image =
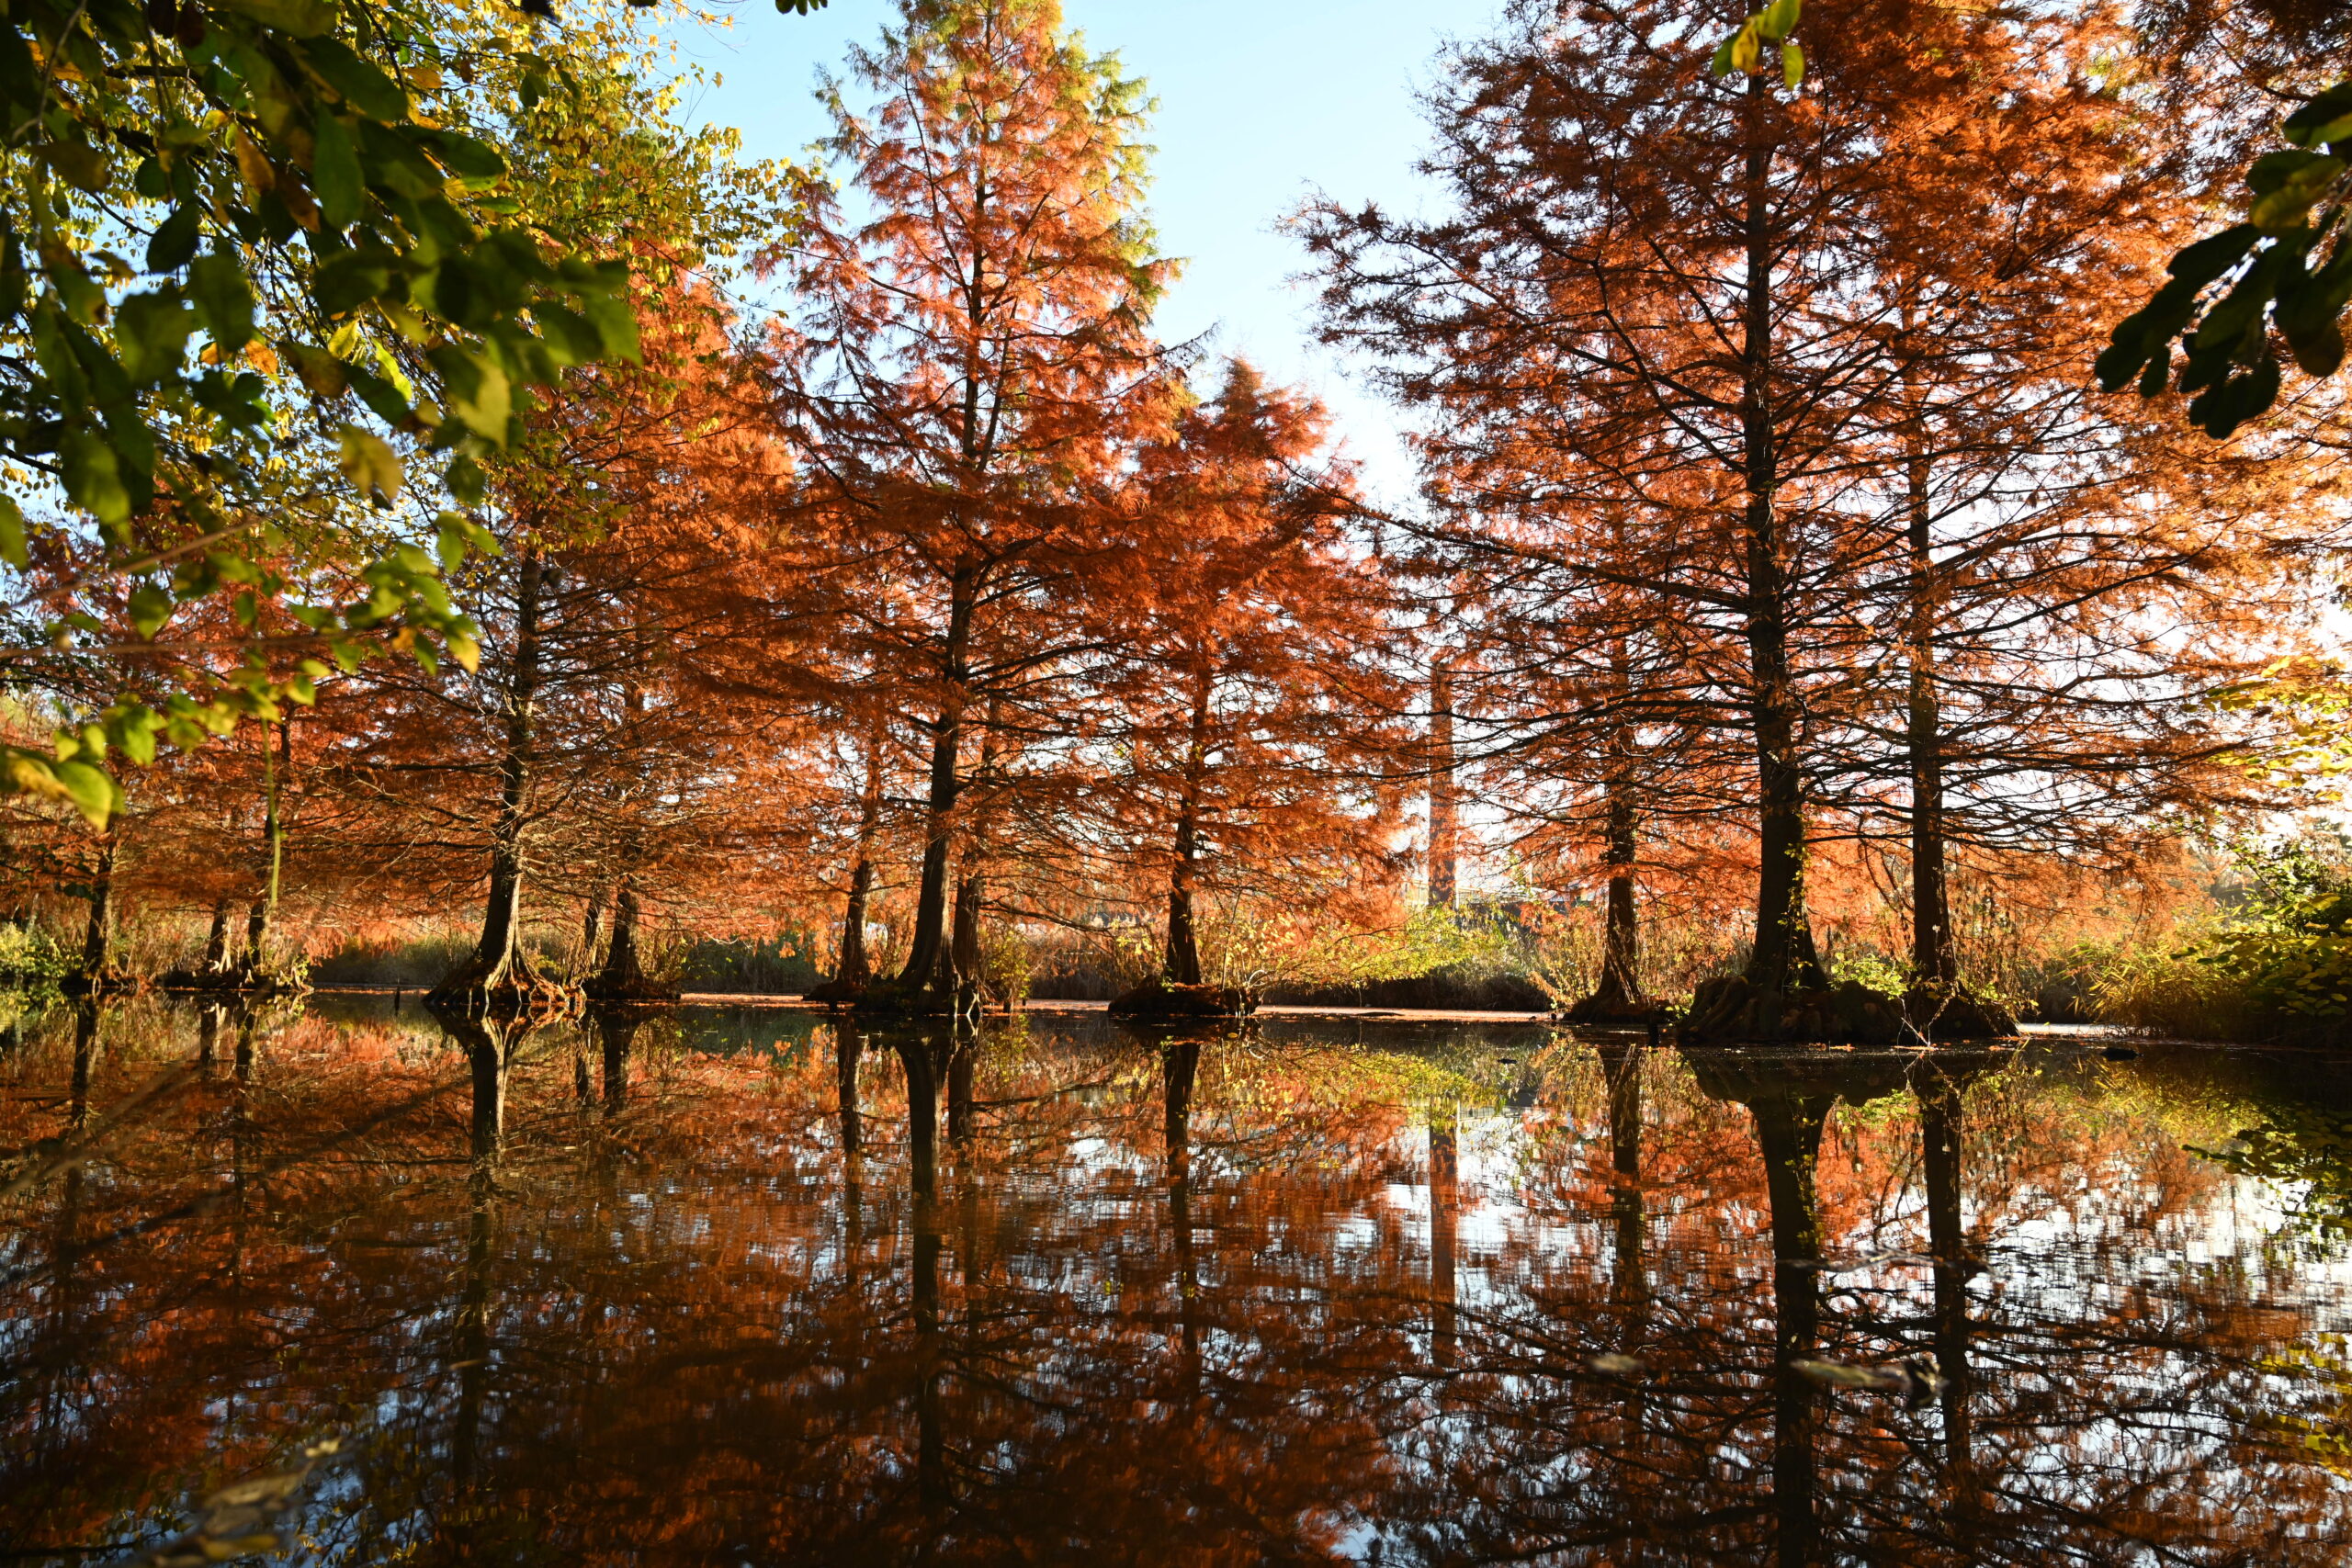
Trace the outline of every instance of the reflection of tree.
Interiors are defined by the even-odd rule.
[[[1860,1104],[1887,1093],[1901,1082],[1901,1065],[1891,1060],[1847,1054],[1770,1053],[1759,1060],[1747,1053],[1703,1049],[1687,1053],[1697,1082],[1705,1093],[1747,1106],[1763,1165],[1773,1258],[1774,1345],[1772,1358],[1772,1496],[1775,1552],[1783,1568],[1796,1568],[1814,1560],[1817,1551],[1816,1387],[1794,1364],[1816,1355],[1820,1332],[1819,1279],[1824,1258],[1816,1168],[1825,1121],[1840,1098]]]
[[[607,1120],[617,1116],[627,1105],[628,1092],[628,1065],[630,1052],[639,1026],[639,1019],[634,1010],[601,1009],[594,1017],[600,1049],[601,1098]]]
[[[1452,1102],[1442,1102],[1430,1108],[1429,1122],[1429,1190],[1430,1211],[1431,1362],[1441,1371],[1453,1370],[1459,1348],[1456,1271],[1460,1195],[1457,1109]]]
[[[572,1036],[447,1048],[385,1023],[275,1028],[241,1156],[270,1184],[242,1221],[187,1203],[227,1189],[227,1074],[158,1111],[157,1137],[91,1168],[68,1229],[55,1181],[10,1212],[0,1358],[0,1537],[95,1544],[157,1530],[197,1479],[268,1467],[288,1444],[370,1411],[346,1484],[305,1520],[318,1562],[1332,1562],[1753,1563],[1809,1548],[1820,1562],[2332,1563],[2351,1535],[2336,1479],[2295,1445],[2340,1399],[2276,1375],[2304,1328],[2289,1265],[2250,1247],[2210,1270],[2173,1261],[2227,1195],[2216,1168],[2183,1156],[2143,1112],[2059,1069],[1933,1072],[1902,1058],[1569,1054],[1523,1116],[1372,1054],[1253,1037],[1131,1041],[1033,1017],[1026,1034],[990,1033],[957,1091],[948,1032],[803,1033],[771,1048],[686,1050],[662,1021],[605,1056],[606,1130],[582,1144]],[[76,1077],[74,1021],[60,1015],[6,1064],[10,1144],[62,1127]],[[187,1047],[196,1022],[112,1013],[79,1073],[92,1117]],[[1788,1379],[1796,1357],[1882,1367],[1916,1351],[1963,1374],[1922,1407]],[[938,1126],[960,1093],[968,1132],[939,1148]],[[1636,1354],[1646,1371],[1594,1370],[1601,1352]]]
[[[1201,1290],[1193,1212],[1191,1111],[1203,1042],[1195,1037],[1167,1040],[1160,1049],[1163,1089],[1163,1138],[1170,1228],[1175,1264],[1173,1280],[1181,1348],[1180,1387],[1182,1398],[1188,1411],[1196,1404],[1201,1393],[1202,1352],[1200,1330]]]
[[[1967,1251],[1962,1203],[1964,1113],[1962,1084],[1970,1073],[1947,1069],[1931,1059],[1913,1073],[1913,1086],[1917,1103],[1934,1294],[1934,1357],[1940,1385],[1939,1396],[1956,1538],[1965,1545],[1975,1509],[1973,1442],[1971,1431],[1968,1281],[1974,1269]]]

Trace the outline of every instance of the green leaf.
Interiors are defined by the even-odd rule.
[[[495,536],[477,523],[460,513],[446,511],[439,513],[438,525],[445,529],[455,528],[472,549],[487,557],[497,557],[503,552]]]
[[[216,4],[297,39],[317,39],[333,31],[338,18],[336,8],[323,0],[215,0]]]
[[[2249,188],[2258,193],[2266,193],[2276,190],[2315,164],[2328,161],[2330,155],[2303,150],[2275,150],[2257,158],[2248,170],[2245,182]]]
[[[300,51],[309,67],[355,110],[378,121],[395,122],[406,120],[412,110],[405,94],[385,72],[333,37],[317,37],[306,42]]]
[[[534,310],[534,318],[546,343],[558,363],[566,367],[592,363],[601,357],[606,349],[602,332],[583,315],[555,305],[544,303]]]
[[[166,721],[143,705],[133,704],[108,722],[108,736],[131,761],[141,766],[152,765],[156,752],[155,733],[164,727]]]
[[[448,464],[444,481],[451,495],[463,504],[479,506],[486,493],[486,476],[481,465],[473,457],[460,454]],[[444,532],[447,529],[448,513],[444,513]]]
[[[177,607],[172,594],[153,582],[141,582],[133,588],[130,596],[129,604],[132,624],[141,637],[151,639],[168,620]]]
[[[2260,232],[2252,223],[2239,223],[2183,248],[2167,265],[2169,276],[2198,288],[2214,280],[2243,258],[2260,239]]]
[[[411,416],[410,400],[395,383],[357,365],[344,365],[343,376],[371,412],[390,426],[401,426]]]
[[[1802,47],[1792,40],[1782,44],[1781,55],[1784,85],[1792,89],[1801,85],[1804,73],[1804,59]]]
[[[186,265],[195,254],[200,238],[200,209],[192,201],[178,206],[158,227],[151,238],[147,250],[147,270],[157,273],[175,271]]]
[[[2352,79],[2335,84],[2313,97],[2284,120],[2281,129],[2286,140],[2306,148],[2336,140],[2344,122],[2352,117]]]
[[[21,508],[13,497],[0,494],[0,560],[20,571],[28,566],[26,525]]]
[[[1738,34],[1724,39],[1713,54],[1710,66],[1711,73],[1718,77],[1734,70],[1735,55],[1735,46]]]
[[[636,313],[625,297],[597,296],[583,299],[587,315],[596,327],[603,341],[605,358],[635,364],[640,360],[640,347]]]
[[[195,319],[174,287],[163,290],[135,295],[121,301],[115,313],[115,337],[123,369],[135,384],[151,385],[178,372]]]
[[[1789,38],[1797,25],[1800,16],[1802,0],[1774,0],[1771,4],[1755,18],[1758,30],[1766,39],[1776,41]]]
[[[66,429],[60,436],[59,452],[64,487],[70,501],[106,525],[119,525],[128,520],[131,510],[131,495],[116,452],[105,439],[87,425]]]
[[[70,800],[93,828],[103,829],[122,799],[119,785],[100,768],[83,761],[68,761],[51,764],[48,771],[58,785],[57,793]]]
[[[401,459],[388,443],[353,424],[345,424],[341,431],[339,465],[345,476],[376,505],[387,508],[398,501],[405,479]]]
[[[2305,146],[2323,146],[2352,139],[2352,114],[2324,123],[2301,139]]]
[[[334,398],[341,395],[349,385],[348,367],[327,350],[315,345],[288,339],[278,342],[277,348],[292,363],[298,375],[312,393],[322,398]]]
[[[217,249],[197,259],[189,267],[188,287],[203,327],[224,353],[234,353],[254,337],[254,304],[243,266],[233,253]]]
[[[421,131],[414,140],[434,155],[453,174],[468,179],[496,180],[508,173],[505,160],[492,147],[477,140],[445,129]]]
[[[471,431],[503,448],[506,440],[508,421],[512,412],[512,388],[506,373],[482,355],[449,345],[432,352],[431,358],[443,374],[447,406]]]
[[[106,190],[111,173],[110,163],[101,151],[74,140],[45,142],[40,149],[41,157],[59,175],[79,189],[95,194]]]
[[[364,210],[365,185],[355,142],[347,130],[335,116],[322,112],[314,124],[314,148],[311,172],[313,188],[325,223],[339,231],[357,220]]]

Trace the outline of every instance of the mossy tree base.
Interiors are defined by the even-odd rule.
[[[1597,992],[1577,1000],[1555,1015],[1563,1022],[1594,1028],[1641,1029],[1668,1021],[1670,1010],[1661,1003],[1642,998]]]
[[[583,996],[579,987],[547,976],[523,953],[518,952],[504,960],[491,959],[478,953],[442,980],[426,995],[425,1005],[437,1013],[472,1019],[548,1019],[572,1015],[581,1010]]]
[[[1699,986],[1676,1036],[1685,1043],[1813,1043],[1895,1045],[1905,1036],[1905,1027],[1900,1001],[1854,981],[1787,992],[1758,987],[1741,976],[1712,977]]]
[[[1108,1013],[1114,1018],[1140,1020],[1195,1020],[1247,1017],[1256,1011],[1257,1003],[1238,988],[1174,983],[1156,978],[1120,996],[1109,1004]]]
[[[238,966],[215,970],[172,970],[157,977],[155,987],[168,992],[246,997],[296,997],[309,994],[312,988],[300,976]]]
[[[145,990],[149,984],[145,977],[116,969],[109,968],[93,973],[72,973],[58,978],[57,987],[63,995],[89,997],[131,995]]]
[[[861,1015],[889,1018],[954,1018],[965,1011],[955,993],[928,987],[907,985],[892,979],[877,980],[860,989],[854,1000],[854,1010]]]
[[[2015,1019],[1995,1001],[1960,987],[1918,987],[1900,1000],[1854,981],[1784,993],[1759,987],[1742,976],[1720,976],[1701,984],[1676,1034],[1682,1042],[1695,1043],[1815,1043],[1894,1046],[1906,1043],[1942,1043],[2009,1038],[2018,1032]]]
[[[1933,1043],[1980,1041],[2014,1037],[2019,1032],[2017,1019],[1997,1001],[1961,985],[1915,987],[1905,998],[1905,1010],[1920,1034]]]
[[[803,1000],[835,1008],[855,1006],[871,987],[870,982],[836,978],[822,982],[808,988],[803,995]]]
[[[625,981],[610,980],[601,976],[589,980],[580,988],[588,999],[598,1004],[638,1006],[667,1006],[678,1004],[683,994],[680,989],[661,985],[639,975]]]

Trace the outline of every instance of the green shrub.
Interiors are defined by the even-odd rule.
[[[2100,1019],[2191,1037],[2225,1040],[2292,1039],[2341,1040],[2352,1005],[2352,873],[2340,857],[2301,840],[2282,846],[2240,852],[2245,888],[2234,912],[2186,946],[2169,953],[2126,952],[2114,957],[2094,986],[2097,1010]]]
[[[0,923],[0,976],[15,981],[52,979],[64,976],[70,965],[66,955],[40,928],[28,924]]]

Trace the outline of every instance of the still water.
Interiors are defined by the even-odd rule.
[[[140,1002],[96,1012],[62,1007],[0,1030],[0,1560],[20,1562],[200,1562],[243,1551],[299,1563],[1700,1563],[2338,1564],[2352,1557],[2352,1074],[2325,1059],[2177,1048],[2123,1062],[2058,1042],[1997,1054],[1678,1053],[1512,1027],[1272,1022],[1221,1037],[1164,1039],[1067,1015],[990,1024],[977,1040],[862,1032],[804,1014],[716,1011],[458,1040],[414,1011],[334,998],[251,1016]]]

